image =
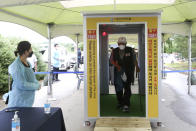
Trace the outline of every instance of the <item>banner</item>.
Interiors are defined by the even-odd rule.
[[[91,107],[88,110],[88,116],[91,117],[97,116],[98,112],[97,111],[98,106],[97,103],[98,98],[97,100],[98,93],[97,95],[97,47],[96,34],[96,30],[87,30],[87,69],[88,67],[87,72],[88,79],[87,77],[88,93],[87,91],[88,97],[88,107]]]

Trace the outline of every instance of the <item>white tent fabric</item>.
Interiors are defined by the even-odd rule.
[[[17,6],[28,5],[37,4],[51,2],[58,1],[60,0],[0,0],[0,7],[6,7]]]
[[[186,0],[141,0],[137,1],[123,0],[110,0],[104,3],[104,0],[96,1],[98,0],[90,0],[94,2],[93,3],[88,0],[68,0],[59,2],[55,2],[59,0],[0,0],[0,20],[10,22],[16,23],[27,27],[37,32],[47,38],[48,38],[48,31],[47,27],[48,27],[47,23],[54,23],[54,25],[51,29],[51,38],[66,35],[72,38],[77,33],[81,34],[79,38],[81,38],[83,31],[82,22],[82,16],[80,12],[85,10],[89,11],[98,10],[96,11],[103,10],[114,10],[114,3],[118,7],[116,11],[123,9],[127,9],[140,10],[142,9],[147,11],[150,9],[162,9],[163,11],[162,20],[163,18],[162,25],[163,23],[162,30],[163,33],[172,33],[179,34],[187,36],[189,31],[189,26],[183,22],[187,19],[193,20],[192,31],[192,35],[196,35],[196,29],[195,16],[195,12],[196,1]],[[130,5],[125,4],[129,3]],[[100,5],[102,6],[95,6]]]
[[[173,33],[185,36],[188,36],[190,31],[190,27],[189,23],[180,23],[176,24],[162,24],[161,31],[162,29],[162,33],[170,33],[175,34]]]
[[[10,13],[0,9],[0,20],[2,21],[14,23],[21,25],[22,25],[37,32],[43,36],[47,38],[48,37],[47,34],[48,36],[47,31],[47,25],[38,21],[37,21],[30,19],[17,15]]]
[[[92,6],[102,5],[121,4],[171,4],[175,2],[175,0],[70,0],[68,1],[61,1],[61,3],[62,3],[64,7],[69,8],[77,7]]]
[[[83,0],[63,0],[61,1],[66,7],[67,8],[75,7],[88,6],[103,5],[110,4],[114,4],[115,2],[114,0]],[[59,1],[60,0],[0,0],[0,7],[6,7],[15,6],[28,5],[44,3]],[[136,4],[142,4],[140,3],[147,4],[170,4],[174,2],[176,0],[136,0],[116,0],[116,5],[117,4],[125,4],[129,3]]]
[[[76,39],[76,34],[80,34],[79,37],[79,41],[81,42],[83,38],[82,36],[83,32],[83,26],[81,25],[73,25],[69,24],[67,25],[55,25],[55,26],[51,28],[51,35],[53,38],[58,36],[62,36],[63,35],[68,36],[74,40]]]

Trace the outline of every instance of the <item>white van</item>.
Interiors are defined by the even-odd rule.
[[[61,45],[59,49],[60,55],[60,63],[61,65],[60,70],[68,70],[70,68],[70,64],[69,57],[67,50],[62,46]],[[44,62],[47,63],[48,63],[48,50],[46,50],[42,56]],[[53,65],[53,61],[52,56],[53,56],[54,48],[52,48],[51,51],[51,65]]]

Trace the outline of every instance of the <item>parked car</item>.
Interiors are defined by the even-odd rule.
[[[70,54],[69,57],[69,63],[71,68],[75,66],[73,65],[75,65],[77,61],[77,57],[76,54]]]
[[[60,70],[66,70],[70,69],[70,63],[67,50],[65,49],[60,50],[61,53],[60,54],[60,61],[61,65]]]
[[[191,62],[196,62],[196,56],[195,58],[191,58]]]
[[[171,63],[171,64],[175,63],[179,63],[179,62],[175,56],[174,54],[164,54],[163,58],[164,56],[163,60],[164,58],[164,63]]]

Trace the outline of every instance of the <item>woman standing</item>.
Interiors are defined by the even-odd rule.
[[[13,81],[12,88],[10,92],[9,93],[9,98],[8,107],[32,107],[32,106],[34,102],[35,90],[38,90],[40,87],[40,85],[38,81],[37,81],[34,73],[29,62],[28,63],[27,58],[32,56],[33,52],[31,46],[31,44],[27,41],[20,41],[18,45],[17,50],[14,52],[17,57],[13,63],[8,67],[8,71],[10,75],[11,74]]]

